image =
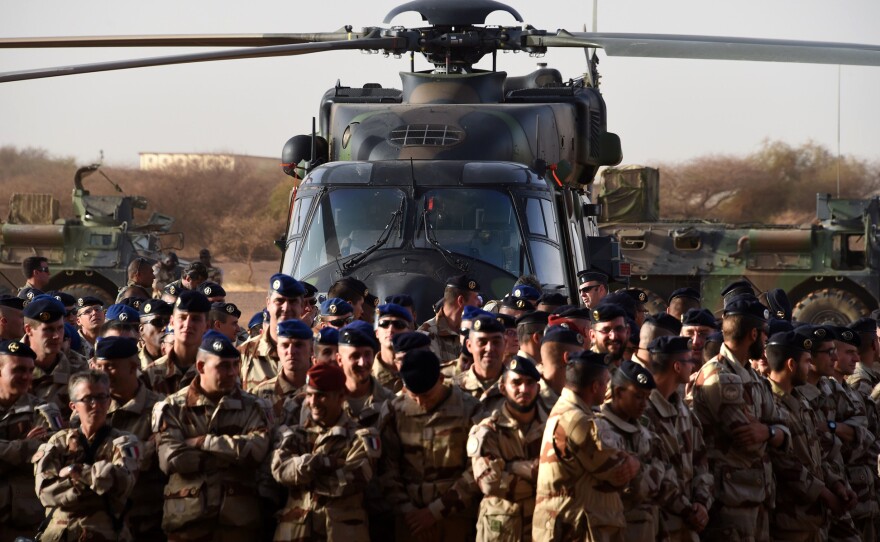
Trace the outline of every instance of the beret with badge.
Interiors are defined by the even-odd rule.
[[[581,347],[582,348],[586,338],[577,330],[565,324],[561,325],[554,325],[547,327],[541,340],[541,344],[552,343],[558,343]]]
[[[77,310],[89,307],[95,306],[99,306],[103,307],[104,303],[103,300],[93,296],[85,296],[77,299],[76,306],[77,306]]]
[[[411,323],[412,321],[412,315],[409,310],[402,306],[392,303],[387,303],[378,306],[377,309],[379,317],[390,316],[399,318]]]
[[[304,296],[307,298],[311,298],[316,297],[318,292],[318,288],[312,284],[306,281],[299,281],[304,290]]]
[[[203,336],[199,349],[206,352],[224,359],[234,358],[240,360],[240,354],[233,344],[225,335],[213,330],[209,330]]]
[[[128,306],[138,311],[140,308],[141,304],[148,299],[140,297],[135,297],[131,296],[131,297],[122,298],[118,303]]]
[[[402,381],[405,387],[410,391],[417,394],[422,394],[428,392],[436,385],[440,378],[440,362],[436,354],[428,350],[411,350],[406,353],[402,361],[399,372]]]
[[[836,340],[843,342],[852,346],[859,347],[861,346],[861,338],[858,332],[844,326],[835,326]]]
[[[136,339],[128,337],[111,336],[98,339],[95,348],[95,358],[101,360],[123,359],[137,356],[139,351]]]
[[[163,294],[174,296],[178,296],[182,292],[186,290],[176,281],[166,285],[162,290]]]
[[[481,289],[479,283],[474,279],[465,274],[461,275],[458,275],[447,278],[445,286],[473,292],[477,292]]]
[[[197,288],[198,291],[202,292],[205,296],[210,297],[224,297],[227,295],[225,290],[220,284],[211,281],[207,281],[200,284]]]
[[[306,374],[306,386],[309,391],[325,393],[337,393],[345,390],[345,375],[341,367],[335,363],[321,363],[311,366]]]
[[[645,368],[641,365],[630,360],[624,360],[621,364],[618,370],[624,377],[638,388],[644,390],[651,390],[657,388],[652,374]]]
[[[114,304],[108,307],[106,313],[106,320],[111,322],[116,321],[123,323],[138,323],[140,315],[137,310],[127,305],[119,303],[118,304]]]
[[[424,333],[416,331],[411,331],[394,335],[392,339],[392,345],[395,352],[408,352],[414,349],[428,347],[431,343],[430,337]]]
[[[770,311],[753,296],[747,295],[742,295],[731,298],[724,308],[723,313],[724,317],[738,315],[750,317],[762,321],[766,321],[770,315]]]
[[[35,352],[31,349],[29,345],[13,340],[7,340],[3,341],[0,341],[0,355],[14,356],[19,357],[27,357],[35,360],[37,356]]]
[[[541,375],[532,361],[526,358],[519,356],[514,356],[511,360],[508,366],[508,370],[512,372],[523,376],[532,378],[537,381],[541,381]]]
[[[503,314],[498,314],[493,315],[497,321],[503,325],[506,330],[511,329],[516,329],[516,319],[513,315]]]
[[[278,322],[276,330],[278,337],[282,337],[296,339],[312,339],[314,336],[312,329],[303,321],[296,319],[290,319]]]
[[[658,313],[648,317],[645,323],[650,323],[657,327],[670,332],[676,335],[680,334],[683,325],[682,322],[671,315],[667,313]]]
[[[140,307],[139,312],[140,317],[149,319],[156,316],[171,316],[174,308],[172,304],[160,299],[151,299],[143,302]]]
[[[527,299],[521,298],[517,298],[508,294],[502,298],[501,303],[502,307],[510,308],[515,310],[532,311],[536,309],[535,304]]]
[[[25,306],[22,313],[24,317],[46,323],[53,322],[60,319],[66,314],[66,310],[63,304],[53,297],[43,294],[35,297],[29,302]]]
[[[192,290],[184,290],[174,303],[174,310],[181,312],[196,313],[209,313],[211,308],[211,303],[205,295],[200,292]]]
[[[299,281],[288,275],[280,273],[278,273],[271,276],[269,281],[270,293],[276,293],[282,296],[291,298],[300,297],[305,295],[305,289]]]
[[[541,292],[533,287],[525,284],[521,284],[514,287],[510,294],[515,298],[522,299],[526,299],[533,302],[537,301],[541,296]]]
[[[25,305],[36,297],[40,295],[44,295],[44,292],[36,288],[29,287],[25,287],[18,293],[18,297],[23,300]]]
[[[56,291],[48,293],[51,295],[57,299],[66,307],[75,306],[77,301],[77,298],[70,294],[66,292],[60,291]]]
[[[485,333],[504,333],[505,331],[504,325],[495,318],[495,314],[490,316],[480,316],[474,319],[471,328],[472,332]]]
[[[374,351],[379,349],[379,344],[375,336],[372,326],[362,321],[355,321],[339,329],[338,346],[365,347],[371,347]],[[362,326],[357,322],[361,322]]]
[[[321,316],[327,316],[331,317],[339,315],[339,316],[352,314],[354,310],[351,304],[341,298],[335,297],[334,298],[330,298],[321,303],[319,308]]]
[[[240,318],[242,313],[235,304],[227,302],[213,302],[211,305],[211,310],[228,314],[237,318]]]
[[[690,338],[679,336],[663,336],[655,339],[650,342],[648,349],[651,353],[662,354],[676,354],[690,352],[692,351],[693,342]]]
[[[264,321],[268,320],[268,315],[265,310],[256,312],[248,322],[248,330],[253,329],[254,327],[262,325]]]
[[[766,299],[771,311],[771,315],[776,318],[790,321],[792,318],[792,305],[785,291],[779,288],[778,288],[767,291],[766,295]]]
[[[621,306],[611,303],[601,303],[592,310],[592,318],[595,323],[608,322],[620,318],[626,318],[627,316],[626,312]]]
[[[794,331],[787,331],[776,333],[771,335],[766,346],[781,346],[785,348],[790,348],[805,351],[810,351],[815,345],[814,340],[808,336]]]
[[[633,288],[630,288],[619,291],[627,295],[637,304],[643,304],[647,302],[648,298],[647,293],[641,289]]]
[[[317,344],[322,345],[338,345],[339,332],[337,328],[330,326],[319,329],[316,336]]]

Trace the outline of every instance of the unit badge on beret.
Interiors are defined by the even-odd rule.
[[[476,320],[473,325],[473,329],[476,331],[478,331],[480,330],[482,326],[482,322],[480,320]]]
[[[41,312],[39,315],[39,319],[44,322],[49,321],[50,317],[50,314],[47,312]]]
[[[231,314],[234,313],[234,312],[236,308],[233,304],[228,304],[225,309],[227,313]]]
[[[169,288],[169,293],[172,295],[176,295],[177,293],[177,289],[175,285],[170,285]]]
[[[472,290],[476,289],[476,282],[472,280],[468,282],[468,287],[471,291]]]
[[[808,349],[806,350],[812,349],[813,344],[811,340],[809,339],[805,339],[803,343],[803,345],[804,349]]]
[[[223,344],[220,340],[213,342],[212,347],[215,352],[221,352],[223,349]]]
[[[853,338],[853,333],[850,331],[845,331],[841,333],[841,337],[845,340],[852,340]]]
[[[601,320],[600,319],[600,313],[598,310],[594,310],[593,313],[593,319],[597,321]]]
[[[84,300],[83,298],[79,298],[77,301],[77,305],[80,307],[84,306]],[[27,295],[30,299],[32,297],[32,293],[30,292],[29,291]]]
[[[777,318],[782,319],[784,319],[785,314],[784,311],[779,310],[776,313]]]
[[[512,360],[510,363],[509,368],[510,370],[514,370],[517,368],[518,364],[517,360]]]
[[[337,308],[336,304],[332,304],[329,306],[329,310],[330,314],[336,314],[337,310]]]
[[[276,279],[272,284],[273,289],[277,290],[281,287],[281,283],[280,279]]]
[[[123,312],[118,317],[119,320],[123,322],[127,320],[129,315]]]
[[[578,343],[579,344],[583,344],[585,339],[583,335],[579,333],[577,333],[576,336],[576,340]]]
[[[27,292],[26,296],[28,300],[33,300],[34,296],[34,292],[32,291],[28,291],[30,292]],[[82,299],[80,299],[80,306],[82,306]]]
[[[175,302],[175,307],[179,307],[182,303],[182,299],[180,298],[178,298]]]
[[[203,293],[207,296],[210,296],[212,292],[212,288],[210,286],[205,288]]]
[[[648,380],[646,375],[643,373],[641,373],[637,375],[637,379],[638,383],[643,385],[647,384]]]
[[[15,352],[20,348],[19,344],[16,342],[11,342],[7,347],[9,351],[14,353]]]
[[[820,328],[815,330],[814,330],[813,334],[818,337],[820,338],[825,337],[826,333],[826,329]]]
[[[56,300],[61,301],[61,299],[60,295],[55,295],[57,296],[53,296]]]
[[[522,291],[520,290],[515,290],[514,292],[514,296],[517,297],[521,297],[522,293]]]
[[[517,300],[515,304],[516,306],[516,308],[521,309],[525,307],[525,301],[521,299],[519,300]]]
[[[363,296],[365,297],[369,295],[369,289],[365,288]]]
[[[144,312],[147,314],[151,313],[152,307],[151,303],[146,303],[144,306]]]
[[[643,303],[647,300],[647,295],[643,292],[639,292],[638,295],[638,300]]]
[[[763,316],[764,314],[764,319],[769,319],[770,315],[770,313],[769,309],[764,309]]]

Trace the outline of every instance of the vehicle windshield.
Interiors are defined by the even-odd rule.
[[[303,243],[303,247],[298,266],[293,272],[293,276],[305,276],[313,270],[334,260],[366,251],[376,244],[400,207],[405,194],[396,188],[357,188],[332,190],[323,196],[315,209]],[[402,240],[398,235],[391,235],[381,248],[392,248],[401,246]],[[302,228],[304,224],[291,224],[292,228]],[[392,228],[401,227],[398,220]]]
[[[453,188],[432,190],[425,193],[422,210],[424,219],[420,219],[414,242],[416,248],[439,248],[466,257],[480,260],[502,269],[516,276],[531,273],[522,241],[516,211],[508,194],[489,189]],[[426,235],[425,227],[426,221],[429,227]]]

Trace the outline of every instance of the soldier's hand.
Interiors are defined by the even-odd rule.
[[[638,474],[641,464],[636,456],[628,454],[626,460],[621,464],[616,467],[609,473],[611,477],[611,483],[617,486],[622,486],[628,483]]]
[[[845,503],[840,498],[827,488],[824,488],[820,494],[820,498],[834,515],[842,515],[846,510]]]
[[[691,512],[687,520],[691,527],[698,532],[702,532],[708,523],[709,517],[708,512],[702,504],[698,503],[694,503],[691,508]]]
[[[44,427],[34,427],[29,431],[25,437],[25,439],[39,439],[44,437],[48,434],[48,430]]]
[[[205,436],[201,436],[195,437],[185,439],[184,443],[188,446],[195,448],[200,449],[202,444],[205,440]]]
[[[732,432],[732,436],[735,442],[741,446],[750,446],[766,442],[769,438],[769,426],[751,417],[750,423],[735,428]]]
[[[405,515],[405,520],[408,526],[414,535],[429,531],[435,525],[436,521],[431,511],[427,508],[421,508],[410,512]]]
[[[510,471],[517,476],[526,480],[535,481],[537,477],[537,471],[538,463],[537,459],[533,461],[525,460],[515,461],[511,463]]]

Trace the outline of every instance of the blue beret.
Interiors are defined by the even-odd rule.
[[[211,303],[203,293],[191,290],[183,290],[177,299],[174,304],[174,309],[181,312],[208,313],[211,308]]]
[[[731,298],[723,310],[724,316],[733,315],[742,315],[751,317],[765,322],[770,316],[768,309],[763,305],[753,296],[744,295]]]
[[[686,287],[684,288],[680,288],[673,291],[668,300],[670,304],[674,299],[681,297],[692,299],[697,301],[701,301],[701,296],[700,292],[693,288]]]
[[[461,320],[472,320],[478,317],[483,316],[490,316],[494,318],[495,314],[484,310],[478,307],[468,305],[463,308]]]
[[[258,325],[262,325],[267,318],[267,315],[265,311],[259,311],[252,316],[248,323],[248,330]]]
[[[31,349],[29,345],[13,340],[7,340],[0,342],[0,355],[6,355],[20,357],[28,357],[35,360],[37,356],[35,352]]]
[[[532,361],[527,358],[518,356],[514,356],[508,367],[509,370],[520,375],[532,378],[537,381],[541,381],[541,375]]]
[[[341,328],[339,331],[338,345],[343,346],[343,345],[357,347],[370,347],[377,351],[380,348],[374,332],[371,326],[365,322],[358,320]],[[360,322],[366,326],[356,323]]]
[[[475,319],[472,325],[472,331],[482,333],[504,333],[505,329],[503,325],[493,316],[482,316]]]
[[[240,319],[241,312],[235,304],[226,302],[213,302],[211,305],[211,310],[225,313],[233,316]]]
[[[278,337],[283,337],[297,339],[312,339],[314,335],[310,327],[303,321],[296,319],[283,320],[277,324],[277,333]]]
[[[810,351],[814,347],[814,343],[813,339],[795,331],[789,331],[785,332],[781,332],[771,335],[766,346],[782,346],[787,348],[791,348],[804,351]]]
[[[717,328],[717,322],[712,312],[705,308],[695,309],[689,309],[682,317],[681,322],[682,326],[706,326],[714,328]]]
[[[656,388],[656,384],[651,373],[641,365],[630,360],[625,360],[620,365],[619,370],[626,378],[638,388],[645,390],[651,390]]]
[[[44,292],[38,289],[30,287],[25,287],[18,293],[18,297],[24,301],[25,301],[25,305],[38,296],[44,294]]]
[[[531,311],[535,310],[535,304],[528,300],[523,298],[516,298],[511,295],[506,295],[501,301],[501,306],[514,309],[516,310]]]
[[[45,294],[36,296],[24,307],[23,312],[24,317],[39,321],[44,323],[49,322],[53,322],[61,318],[66,314],[66,310],[63,304],[53,297]]]
[[[452,287],[463,290],[476,292],[480,290],[480,284],[474,279],[466,275],[459,275],[450,277],[446,281],[446,287]]]
[[[289,275],[279,273],[272,275],[269,282],[271,291],[285,297],[299,297],[305,295],[305,289],[300,282]]]
[[[171,316],[173,311],[173,305],[161,299],[150,299],[152,300],[147,300],[141,304],[139,311],[140,316],[144,317],[163,316]]]
[[[413,299],[410,295],[406,294],[394,294],[386,297],[385,302],[388,303],[393,303],[405,307],[414,307],[414,303]]]
[[[521,284],[514,287],[511,293],[512,296],[516,298],[525,299],[532,301],[537,301],[541,296],[541,292],[533,287],[525,284]]]
[[[0,295],[0,306],[21,310],[24,308],[24,300],[15,296],[13,296],[6,294],[2,294],[4,295]]]
[[[678,353],[691,352],[693,344],[691,340],[687,337],[677,336],[665,336],[657,338],[650,342],[648,349],[651,353],[666,354],[674,354]]]
[[[200,284],[197,288],[197,290],[204,294],[207,297],[224,297],[227,295],[225,290],[220,284],[211,281],[207,281]]]
[[[317,333],[317,343],[323,345],[338,345],[339,331],[335,328],[331,326],[328,326],[321,329]]]
[[[203,335],[201,344],[199,349],[222,358],[240,358],[240,354],[231,341],[224,335],[213,330],[209,330]]]
[[[576,331],[569,328],[565,325],[555,325],[546,328],[541,341],[542,345],[546,343],[559,343],[582,347],[585,340],[584,336]]]
[[[406,353],[402,361],[399,373],[405,387],[412,392],[418,394],[425,393],[430,390],[436,385],[440,378],[440,363],[438,357],[432,352],[428,350],[413,350]]]
[[[321,316],[331,316],[351,314],[354,310],[352,305],[343,299],[336,297],[330,298],[321,303],[320,308],[320,312]]]
[[[64,324],[65,336],[69,338],[71,342],[70,345],[70,349],[76,351],[80,351],[82,344],[82,340],[78,332],[77,328],[73,324],[66,322]]]
[[[608,303],[602,303],[592,310],[593,321],[597,322],[605,322],[613,320],[617,318],[626,318],[627,316],[626,311],[619,305]]]
[[[385,316],[394,316],[405,320],[408,322],[412,322],[412,315],[409,310],[402,306],[392,303],[377,306],[378,312],[380,317]]]
[[[99,338],[96,343],[95,354],[96,359],[122,359],[137,356],[138,352],[138,347],[137,340],[129,337],[112,336],[108,337]]]
[[[138,311],[131,307],[120,303],[112,305],[106,310],[106,321],[118,321],[124,323],[139,323],[139,316]]]
[[[682,327],[682,322],[669,314],[665,313],[658,313],[647,318],[646,323],[650,322],[651,323],[658,327],[671,332],[675,335],[680,334]]]
[[[429,336],[425,333],[413,331],[396,334],[392,338],[392,344],[395,352],[407,352],[414,349],[430,346],[431,340]]]

